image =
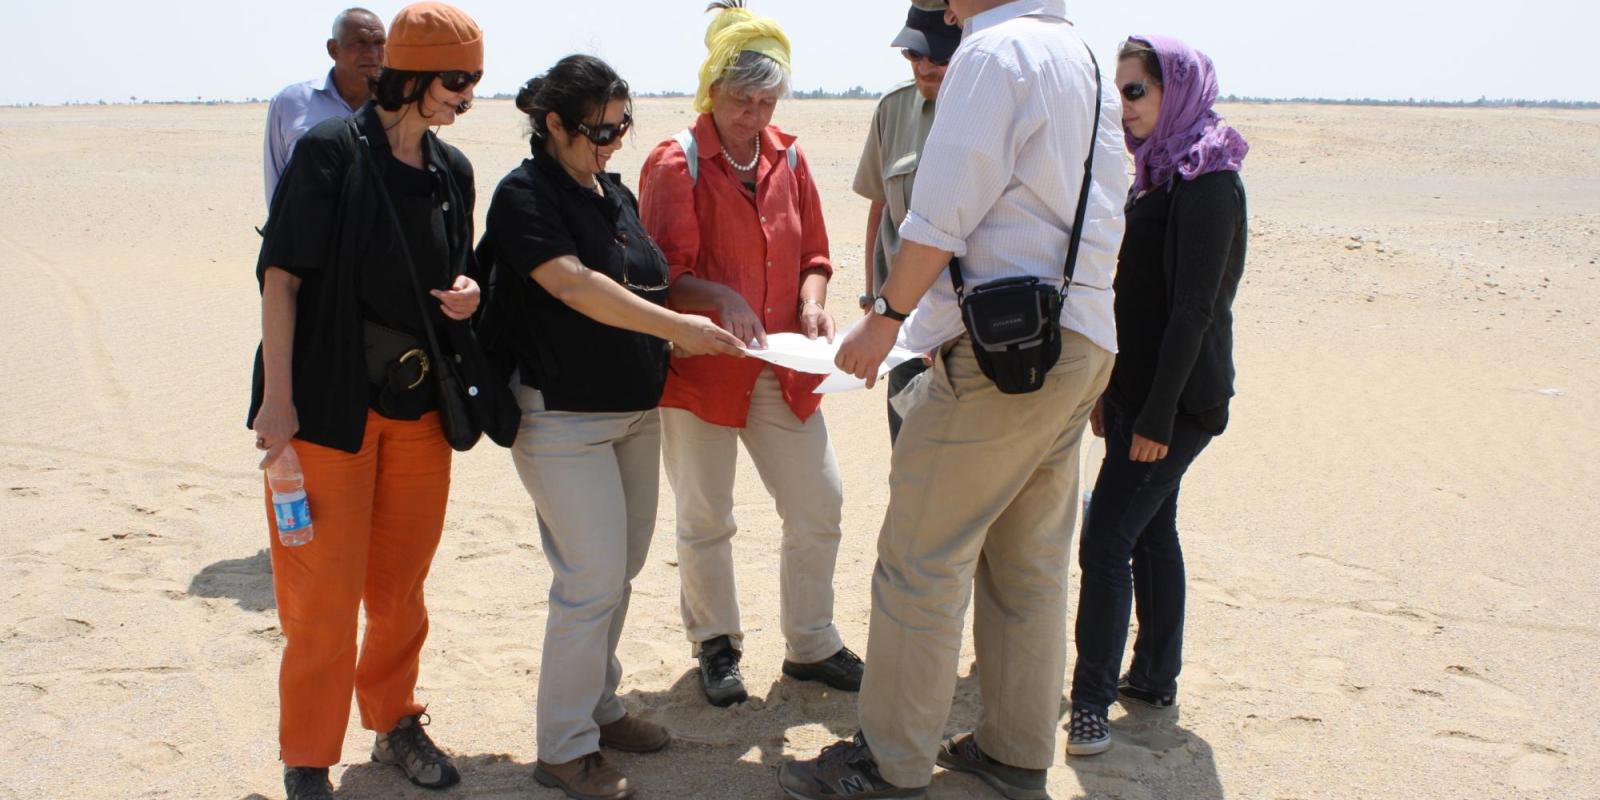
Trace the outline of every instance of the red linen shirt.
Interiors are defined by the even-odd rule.
[[[700,160],[698,182],[690,180],[684,149],[671,139],[658,144],[645,160],[640,177],[640,219],[668,259],[671,281],[687,274],[737,289],[769,333],[799,332],[799,292],[802,273],[817,268],[832,276],[828,241],[819,196],[803,152],[791,171],[785,154],[796,138],[770,125],[762,131],[755,193],[751,194],[721,155],[721,142],[710,114],[701,114],[692,127]],[[681,358],[674,355],[660,406],[685,409],[713,425],[744,427],[754,386],[762,370],[770,365],[758,359],[711,356]],[[818,409],[821,397],[813,392],[823,377],[773,367],[789,407],[802,422]],[[702,312],[721,325],[719,314]]]

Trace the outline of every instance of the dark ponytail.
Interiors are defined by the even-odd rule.
[[[571,55],[562,59],[546,72],[527,81],[518,92],[515,102],[518,109],[529,117],[532,143],[535,149],[542,149],[549,137],[547,114],[555,112],[569,132],[575,132],[576,126],[603,109],[608,102],[615,100],[631,101],[629,85],[604,60],[588,55]]]

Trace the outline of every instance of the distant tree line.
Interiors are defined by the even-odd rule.
[[[1475,100],[1442,100],[1409,98],[1403,99],[1351,98],[1338,99],[1313,97],[1276,98],[1228,95],[1221,98],[1220,102],[1254,104],[1302,104],[1356,106],[1383,106],[1461,108],[1542,108],[1565,109],[1600,109],[1600,101],[1530,100],[1526,99],[1481,97]]]

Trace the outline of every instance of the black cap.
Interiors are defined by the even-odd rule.
[[[913,50],[925,54],[935,61],[948,62],[960,43],[962,29],[957,26],[946,24],[944,11],[928,11],[913,7],[909,11],[906,26],[892,42],[891,46]]]

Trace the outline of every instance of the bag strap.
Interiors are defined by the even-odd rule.
[[[428,343],[438,368],[453,371],[440,346],[430,316],[430,310],[423,298],[423,290],[407,243],[404,228],[382,175],[372,158],[368,139],[358,128],[354,120],[346,118],[346,125],[355,138],[360,157],[377,185],[384,206],[397,234],[401,239],[401,254],[413,285],[413,295],[416,300]]]
[[[672,138],[682,149],[686,156],[688,172],[691,179],[691,185],[697,184],[699,172],[698,146],[692,128],[686,128],[675,134]],[[786,150],[786,159],[791,172],[797,168],[798,160],[798,144],[792,144]]]
[[[1092,171],[1102,113],[1103,85],[1097,60],[1091,48],[1084,41],[1091,63],[1096,85],[1093,121],[1081,187],[1069,240],[1069,244],[1064,266],[1064,278],[1060,293],[1065,298],[1071,283],[1081,242],[1083,227],[1086,216],[1088,197],[1092,188],[1093,176]],[[951,258],[948,270],[959,301],[964,295],[964,283],[958,258]]]

